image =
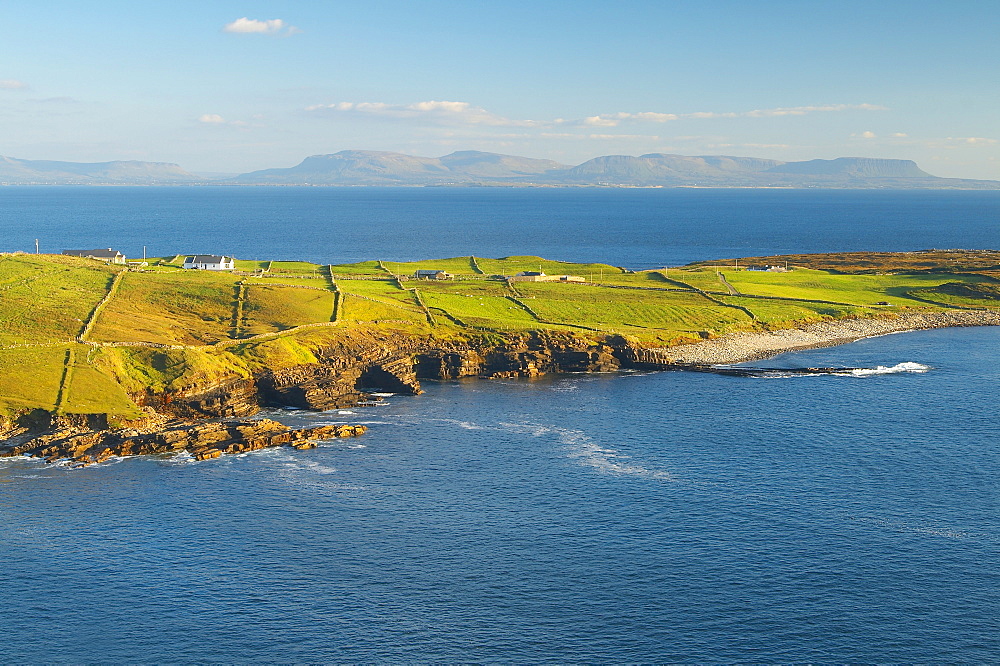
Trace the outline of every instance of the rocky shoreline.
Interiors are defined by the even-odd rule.
[[[141,429],[133,428],[78,431],[68,428],[36,436],[21,444],[8,447],[0,452],[4,456],[24,455],[43,459],[47,462],[66,461],[72,468],[103,462],[115,457],[186,452],[195,460],[202,460],[278,446],[288,446],[298,449],[315,448],[317,442],[362,435],[367,427],[360,425],[326,425],[309,428],[294,429],[270,419],[199,423],[166,423]]]
[[[990,326],[1000,325],[1000,310],[951,310],[942,312],[906,313],[891,317],[847,319],[820,322],[799,327],[774,331],[734,333],[691,344],[656,350],[657,356],[662,362],[678,366],[728,364],[760,360],[788,351],[839,345],[865,338],[907,331],[953,327]]]
[[[597,338],[542,332],[510,336],[500,342],[462,341],[432,344],[416,339],[378,340],[376,344],[343,344],[323,350],[319,361],[239,379],[193,384],[182,390],[136,396],[146,415],[138,420],[117,424],[105,414],[59,415],[37,409],[0,423],[0,457],[25,455],[51,461],[68,461],[71,466],[83,466],[122,456],[186,452],[199,460],[275,446],[310,448],[318,441],[357,436],[365,432],[364,426],[341,425],[294,429],[269,419],[246,420],[266,405],[321,410],[351,406],[372,400],[370,390],[419,395],[421,379],[532,377],[563,372],[611,372],[627,368],[724,372],[714,366],[760,360],[787,351],[838,345],[864,338],[905,331],[936,328],[1000,325],[1000,310],[952,310],[826,321],[783,330],[734,333],[685,345],[662,348],[642,348],[620,336]]]

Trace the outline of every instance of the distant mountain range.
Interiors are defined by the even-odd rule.
[[[733,187],[938,189],[1000,189],[1000,181],[939,178],[922,171],[912,160],[849,157],[792,162],[750,157],[718,156],[689,156],[655,153],[640,156],[614,155],[598,157],[574,166],[546,160],[475,151],[459,151],[436,159],[391,152],[346,150],[334,154],[310,156],[296,166],[256,171],[229,178],[206,178],[185,171],[176,164],[129,161],[86,163],[23,160],[0,157],[0,184],[114,184],[137,185],[196,184],[372,186],[526,186]]]
[[[203,179],[184,170],[176,164],[135,161],[118,161],[95,163],[85,163],[53,161],[24,160],[0,156],[0,184],[53,184],[58,185],[75,184],[117,184],[140,185],[184,184],[203,181]]]

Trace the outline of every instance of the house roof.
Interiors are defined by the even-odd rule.
[[[234,258],[223,255],[221,256],[217,255],[190,255],[185,257],[184,263],[213,263],[211,264],[223,263],[231,260]]]
[[[124,255],[117,251],[110,248],[103,248],[105,249],[83,250],[63,250],[62,255],[88,257],[106,259],[113,259]]]
[[[527,271],[523,271],[516,274],[519,276],[545,276],[545,272]]]
[[[415,274],[422,275],[432,275],[442,273],[447,273],[443,270],[431,269],[418,269]]]

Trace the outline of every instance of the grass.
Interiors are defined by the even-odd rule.
[[[270,262],[268,261],[244,260],[235,259],[234,262],[235,270],[246,272],[251,272],[261,270],[266,270]]]
[[[22,349],[0,349],[0,412],[10,413],[16,409],[39,408],[54,410],[61,380],[68,345]]]
[[[228,273],[211,271],[184,271],[173,273],[131,273],[125,275],[114,298],[110,300],[93,327],[89,339],[96,341],[135,341],[187,345],[210,344],[228,339],[232,323],[236,282],[240,279]]]
[[[241,328],[244,335],[253,335],[281,331],[306,324],[331,321],[333,311],[334,294],[330,291],[277,285],[264,286],[255,284],[248,287],[246,291],[247,295],[243,308],[244,318]]]
[[[394,274],[399,275],[412,276],[418,270],[442,270],[456,275],[473,276],[480,275],[472,269],[471,257],[460,257],[413,262],[392,262],[386,261],[382,264]]]
[[[97,413],[101,412],[129,418],[137,418],[141,412],[126,392],[122,385],[110,376],[98,370],[86,360],[90,349],[84,345],[76,345],[74,358],[76,359],[68,376],[69,380],[60,408],[63,413]]]
[[[796,269],[787,273],[771,273],[759,271],[723,271],[727,280],[742,293],[777,297],[832,301],[865,306],[872,306],[883,300],[898,306],[926,306],[920,301],[907,297],[907,292],[915,288],[935,287],[947,282],[956,280],[974,282],[983,279],[976,276],[960,276],[933,273],[909,275],[885,274],[881,275],[871,274],[845,275],[810,269]]]
[[[1000,283],[947,282],[936,286],[908,291],[909,296],[946,305],[965,307],[1000,307]]]
[[[977,272],[1000,270],[1000,251],[992,250],[924,250],[912,252],[884,253],[870,252],[846,252],[840,253],[779,255],[775,256],[739,258],[740,265],[783,265],[786,261],[792,266],[848,273],[870,273],[926,271],[949,272]],[[700,262],[696,265],[733,266],[735,259]]]
[[[337,282],[338,287],[342,293],[380,301],[394,307],[420,308],[409,289],[401,289],[394,280],[342,280]],[[427,285],[419,282],[418,286],[422,289]]]
[[[642,331],[656,331],[655,335],[682,336],[697,335],[704,331],[720,332],[750,327],[753,323],[749,316],[739,310],[718,305],[697,294],[659,291],[612,289],[582,285],[567,285],[540,283],[522,283],[517,286],[524,295],[528,305],[544,320],[562,324],[579,325],[606,331],[618,331],[641,335]]]
[[[270,272],[275,274],[279,273],[302,274],[313,274],[320,275],[320,272],[323,267],[320,265],[308,262],[296,261],[274,261],[270,263]]]
[[[305,262],[240,262],[244,271],[272,267],[268,277],[241,278],[226,272],[186,271],[170,265],[171,256],[149,271],[125,273],[88,333],[87,342],[157,344],[165,347],[98,347],[73,342],[106,293],[117,269],[86,259],[48,255],[0,255],[0,411],[8,413],[29,408],[56,409],[69,349],[74,349],[59,408],[66,412],[108,412],[125,416],[138,414],[131,398],[249,377],[256,370],[316,362],[316,352],[356,354],[362,341],[380,344],[395,335],[432,335],[439,339],[458,339],[540,329],[635,336],[641,343],[658,346],[741,330],[787,327],[828,318],[863,316],[901,308],[1000,307],[1000,282],[990,277],[993,257],[984,254],[948,256],[967,267],[977,257],[985,266],[981,273],[949,272],[932,266],[918,273],[889,273],[867,265],[858,273],[802,268],[786,273],[735,271],[723,264],[629,273],[606,264],[572,264],[528,256],[486,259],[465,257],[415,262],[386,262],[387,270],[406,276],[421,268],[446,270],[461,278],[453,281],[396,281],[375,261],[328,267],[342,296],[337,326],[301,328],[332,319],[335,295],[328,286],[327,267]],[[551,275],[579,275],[602,284],[518,283],[512,287],[488,276],[540,269]],[[731,295],[716,271],[721,271],[741,295]],[[682,284],[713,293],[710,297],[686,289]],[[895,256],[887,265],[908,263]],[[243,340],[263,333],[269,338]]]
[[[377,261],[367,261],[358,263],[335,265],[329,266],[329,269],[335,277],[339,275],[352,276],[360,276],[387,277],[387,273],[379,267]]]
[[[72,341],[80,332],[90,313],[105,295],[115,272],[104,264],[81,258],[41,255],[8,255],[0,257],[0,345],[7,344]]]
[[[530,255],[513,256],[497,259],[477,258],[477,263],[486,275],[496,274],[501,275],[512,275],[522,271],[541,271],[549,275],[561,275],[565,274],[576,275],[586,278],[591,275],[598,279],[603,271],[605,278],[625,274],[622,269],[604,263],[575,263],[550,260]]]
[[[315,277],[308,277],[280,274],[263,277],[246,277],[242,279],[246,284],[256,285],[275,286],[280,285],[306,287],[318,289],[328,289],[329,282],[326,276],[322,275]]]

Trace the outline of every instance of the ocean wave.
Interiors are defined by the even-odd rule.
[[[873,368],[860,368],[851,370],[851,376],[860,377],[889,374],[908,373],[927,373],[931,368],[929,366],[914,362],[902,362],[890,367],[880,365]]]
[[[930,371],[932,367],[916,362],[902,362],[892,366],[879,365],[872,368],[814,369],[782,369],[778,368],[772,369],[750,369],[745,376],[766,379],[782,379],[827,376],[856,377],[865,377],[906,373],[925,373]]]
[[[650,469],[630,461],[631,457],[615,449],[600,445],[581,431],[547,426],[529,424],[499,423],[503,428],[535,437],[555,435],[567,452],[567,457],[575,459],[584,465],[605,473],[634,476],[671,481],[677,480],[671,473],[661,470]]]

